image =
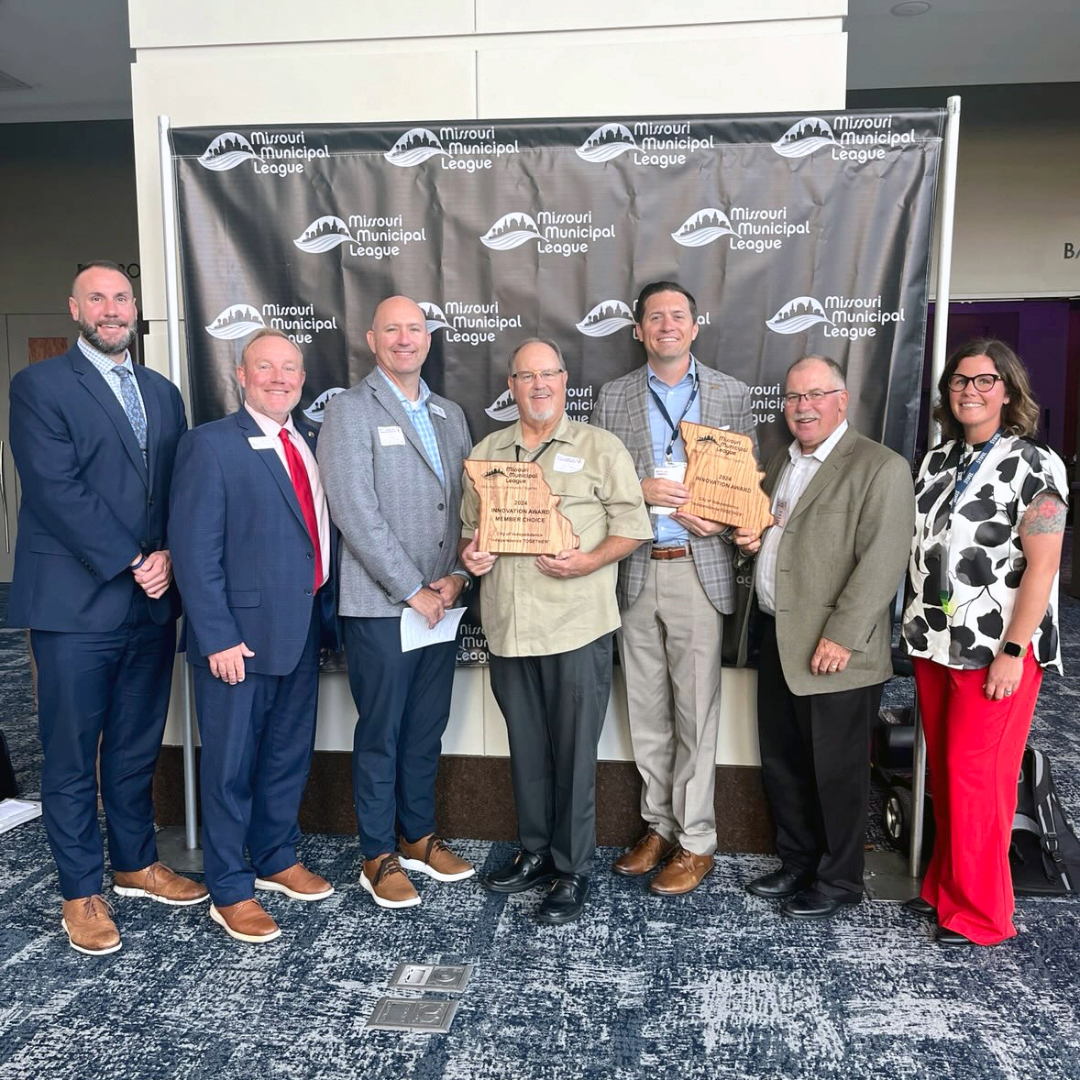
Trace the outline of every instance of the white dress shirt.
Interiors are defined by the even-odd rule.
[[[307,445],[307,439],[296,430],[291,415],[283,426],[246,404],[245,408],[265,435],[273,440],[274,449],[291,483],[291,477],[280,432],[283,427],[288,431],[291,442],[297,449],[307,472],[312,492],[318,530],[323,576],[320,586],[326,582],[330,569],[330,521],[327,503],[320,479],[316,459]]]
[[[810,454],[802,454],[798,440],[793,441],[788,449],[790,461],[783,469],[774,492],[770,510],[777,522],[765,531],[757,558],[755,577],[755,588],[759,609],[774,616],[776,601],[776,569],[778,552],[785,526],[803,493],[816,473],[848,428],[847,420],[843,420],[833,433]]]

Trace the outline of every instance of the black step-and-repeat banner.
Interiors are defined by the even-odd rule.
[[[631,332],[634,298],[643,283],[675,279],[696,295],[700,328],[694,355],[749,384],[764,456],[788,438],[779,410],[783,373],[793,360],[809,352],[831,355],[847,370],[853,425],[910,457],[914,446],[923,358],[930,242],[944,112],[920,111],[729,117],[612,117],[589,120],[461,121],[408,124],[191,128],[172,131],[178,200],[189,378],[194,423],[219,418],[241,403],[235,370],[245,339],[262,325],[280,328],[300,343],[308,371],[301,411],[317,422],[328,399],[365,376],[374,362],[364,339],[377,303],[394,292],[413,296],[425,311],[433,345],[423,373],[428,385],[462,405],[476,439],[517,418],[504,378],[507,354],[520,339],[539,334],[559,341],[569,366],[568,414],[586,421],[601,384],[645,362]],[[480,632],[464,627],[462,659],[484,652]]]

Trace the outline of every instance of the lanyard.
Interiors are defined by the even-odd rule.
[[[537,462],[538,460],[551,444],[555,440],[552,438],[543,443],[536,451],[525,451],[532,454],[526,460],[531,463]],[[521,452],[522,448],[519,444],[515,444],[515,451],[516,461],[521,462]]]
[[[668,463],[672,462],[672,452],[679,435],[679,425],[689,412],[698,394],[698,379],[695,371],[692,390],[685,407],[677,422],[673,422],[664,403],[651,384],[649,386],[649,391],[663,418],[673,433],[663,459]]]
[[[954,488],[951,503],[949,526],[949,542],[945,545],[946,549],[940,565],[940,576],[939,597],[942,608],[947,616],[953,615],[952,594],[947,575],[951,557],[951,540],[952,516],[960,499],[971,483],[987,456],[1000,440],[1002,432],[1000,428],[986,443],[980,452],[964,466],[963,459],[957,464]]]
[[[970,462],[964,471],[962,462],[957,464],[956,477],[951,507],[951,513],[955,511],[958,502],[974,478],[985,459],[1000,439],[1002,431],[998,429],[990,440],[986,442],[977,456]]]

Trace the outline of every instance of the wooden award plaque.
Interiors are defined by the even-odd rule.
[[[750,436],[682,420],[679,430],[686,447],[688,462],[684,483],[691,493],[690,501],[678,510],[712,521],[759,532],[774,522],[769,499],[761,489],[763,474],[758,468]]]
[[[569,520],[556,509],[561,498],[553,494],[545,479],[540,465],[532,462],[485,461],[468,459],[463,463],[480,499],[477,541],[479,551],[495,553],[532,555],[551,554],[579,547],[579,538],[573,533]]]

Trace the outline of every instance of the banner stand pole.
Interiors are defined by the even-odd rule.
[[[942,163],[942,209],[937,249],[934,332],[931,363],[931,399],[945,366],[950,294],[952,251],[959,126],[961,107],[960,96],[947,98],[947,114]],[[909,876],[917,880],[921,875],[926,782],[926,747],[916,694],[914,750],[912,785],[912,823],[909,856]],[[940,426],[933,420],[932,411],[927,418],[927,447],[935,445],[940,439]]]
[[[175,189],[169,133],[171,125],[169,115],[158,115],[159,154],[161,177],[166,313],[166,322],[168,341],[169,377],[182,394],[177,263],[177,233]],[[203,869],[197,834],[194,726],[190,670],[185,658],[180,660],[181,667],[184,818],[183,848],[171,841],[169,836],[159,834],[159,848],[169,851],[167,861],[176,869],[199,872]]]

